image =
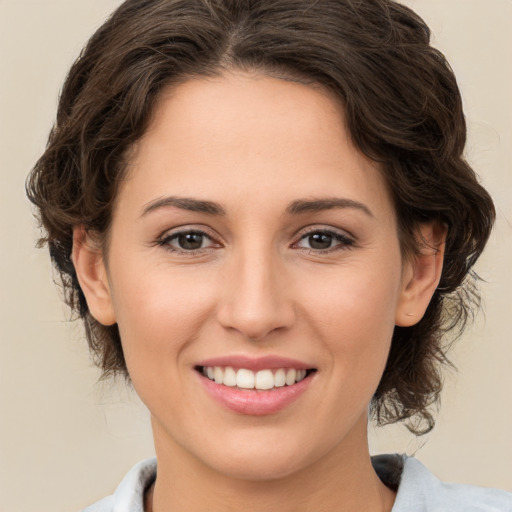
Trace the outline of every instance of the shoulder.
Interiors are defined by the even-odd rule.
[[[512,494],[506,491],[460,484],[446,483],[442,482],[437,478],[420,462],[414,458],[403,456],[380,456],[375,468],[380,475],[382,468],[402,467],[401,476],[399,477],[397,497],[392,512],[508,512],[512,512]]]
[[[400,455],[384,455],[373,458],[373,464],[380,478],[388,485],[398,487],[397,497],[392,512],[512,512],[512,494],[505,491],[458,484],[443,483],[438,479],[420,462],[413,458]],[[156,477],[156,458],[143,461],[134,466],[123,479],[113,494],[86,508],[81,512],[143,512],[144,491],[149,487]]]
[[[81,512],[143,512],[144,492],[152,483],[156,477],[156,471],[157,465],[156,458],[152,458],[141,461],[137,464],[128,472],[112,495],[105,498],[86,508]]]

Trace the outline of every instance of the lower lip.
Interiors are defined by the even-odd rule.
[[[204,387],[211,397],[225,407],[239,414],[258,416],[268,415],[276,413],[284,409],[295,401],[306,391],[312,380],[313,375],[309,375],[301,381],[290,386],[285,386],[268,390],[256,390],[252,389],[246,390],[234,387],[230,387],[218,384],[204,376],[199,375],[201,381]]]

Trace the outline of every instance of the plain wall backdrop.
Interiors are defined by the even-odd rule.
[[[68,512],[77,510],[112,492],[126,471],[138,460],[154,454],[148,415],[134,394],[122,384],[96,384],[99,374],[90,362],[80,325],[68,321],[70,315],[54,286],[47,251],[34,248],[37,231],[24,190],[25,177],[42,151],[55,115],[58,94],[67,70],[90,35],[118,4],[119,0],[0,0],[0,459],[0,512]],[[482,284],[484,310],[451,354],[459,372],[447,374],[442,408],[434,432],[417,440],[402,427],[385,428],[371,433],[372,452],[412,452],[442,479],[512,489],[512,367],[510,322],[512,318],[512,79],[512,0],[406,0],[428,22],[433,31],[433,43],[445,53],[457,75],[464,98],[469,130],[467,157],[496,201],[498,217],[496,228],[477,269],[487,282]]]

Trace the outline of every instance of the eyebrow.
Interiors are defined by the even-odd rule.
[[[341,198],[322,198],[320,199],[301,199],[293,201],[287,208],[287,212],[294,215],[311,212],[317,212],[334,209],[343,209],[348,208],[360,210],[373,219],[374,215],[368,207],[362,203],[351,199]]]
[[[212,215],[222,216],[226,214],[225,210],[217,203],[211,201],[201,200],[191,198],[171,196],[168,196],[156,199],[146,204],[143,209],[141,217],[145,216],[150,213],[158,209],[169,207],[174,207],[184,210]]]
[[[165,196],[167,197],[158,198],[146,204],[143,209],[141,217],[161,208],[172,207],[178,208],[184,210],[218,216],[223,216],[227,213],[220,204],[210,201],[191,198],[172,196]],[[370,209],[362,203],[351,199],[341,198],[322,198],[320,199],[301,199],[291,202],[286,209],[287,213],[294,215],[298,215],[310,212],[317,212],[334,209],[341,209],[350,208],[360,210],[374,219],[374,216]]]

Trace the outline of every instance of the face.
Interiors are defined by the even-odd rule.
[[[337,456],[349,457],[366,448],[367,408],[385,367],[394,325],[404,312],[412,271],[402,260],[393,208],[379,169],[354,148],[344,126],[342,108],[326,93],[313,87],[259,75],[229,74],[218,78],[192,80],[165,93],[149,129],[135,149],[126,180],[121,185],[115,207],[106,263],[100,263],[105,293],[101,300],[86,290],[92,314],[104,324],[118,322],[126,361],[135,389],[151,412],[157,449],[227,475],[253,479],[279,478]]]

